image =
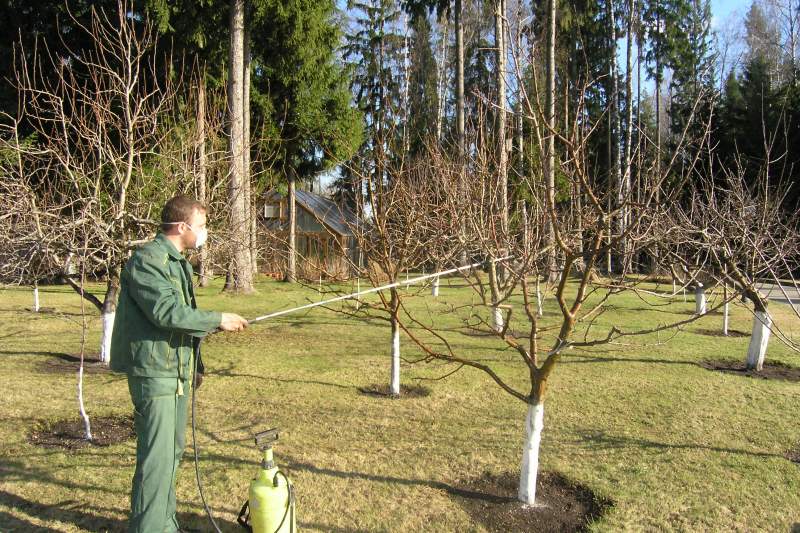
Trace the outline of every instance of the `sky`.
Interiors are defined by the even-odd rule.
[[[715,20],[715,24],[718,24],[726,19],[731,14],[735,11],[737,11],[744,15],[751,3],[751,0],[712,0],[711,4],[712,14]]]

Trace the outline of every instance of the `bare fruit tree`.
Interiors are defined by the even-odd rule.
[[[741,171],[721,171],[714,181],[708,180],[700,182],[694,191],[688,208],[671,212],[673,223],[692,230],[681,235],[681,246],[672,249],[682,251],[674,255],[676,262],[682,262],[685,269],[701,269],[714,283],[734,286],[743,299],[752,303],[753,323],[751,338],[746,358],[746,368],[761,371],[772,332],[795,351],[799,348],[789,335],[778,328],[768,310],[769,302],[766,291],[782,291],[788,302],[792,300],[785,291],[787,287],[797,288],[794,275],[797,271],[800,251],[800,235],[796,213],[791,213],[784,201],[788,188],[781,186],[770,187],[764,175],[755,183],[747,184]],[[733,293],[725,298],[726,302],[734,297]]]
[[[459,167],[434,148],[425,156],[426,167],[416,171],[423,179],[417,179],[408,171],[394,177],[405,184],[391,200],[406,207],[395,207],[396,211],[413,213],[427,224],[414,226],[414,238],[407,232],[373,232],[370,236],[388,250],[404,249],[409,238],[417,239],[424,263],[455,267],[462,254],[483,261],[484,270],[465,270],[461,276],[475,294],[472,303],[453,305],[450,311],[461,323],[461,335],[481,334],[496,339],[496,346],[515,355],[526,384],[522,389],[485,359],[468,356],[450,329],[443,331],[437,323],[400,302],[399,325],[424,354],[421,361],[444,361],[485,372],[501,389],[527,406],[518,498],[527,505],[535,503],[540,444],[545,420],[544,403],[549,390],[548,384],[560,360],[571,350],[633,342],[664,342],[662,332],[675,332],[701,315],[689,314],[668,323],[655,323],[649,327],[629,327],[624,324],[598,325],[597,318],[609,310],[624,293],[636,293],[652,303],[653,283],[632,269],[642,268],[655,257],[664,259],[670,255],[652,253],[674,243],[684,246],[691,227],[677,227],[667,213],[683,204],[699,155],[677,160],[689,141],[687,131],[679,138],[674,159],[666,164],[641,170],[643,189],[619,191],[591,173],[589,141],[597,130],[581,120],[585,112],[580,108],[571,111],[569,133],[549,128],[545,106],[525,95],[522,110],[534,127],[555,137],[558,149],[556,163],[560,176],[568,181],[566,189],[578,191],[585,205],[580,211],[556,202],[539,176],[518,173],[508,194],[517,200],[507,225],[503,216],[506,185],[498,177],[497,151],[483,135],[492,119],[492,106],[485,99],[484,113],[476,119],[469,145],[474,147],[467,164],[469,180],[459,180]],[[555,306],[555,313],[541,313],[538,299],[540,280]],[[611,251],[625,254],[612,270],[600,276],[599,269]],[[691,140],[695,147],[706,142],[707,136]],[[627,217],[624,225],[611,223],[623,214]],[[466,239],[455,238],[466,231]]]
[[[52,52],[43,44],[29,57],[17,50],[13,79],[19,94],[19,115],[3,120],[2,147],[19,164],[7,166],[5,180],[30,192],[30,198],[47,198],[53,209],[40,215],[36,230],[48,262],[60,265],[67,281],[100,311],[104,323],[99,357],[107,363],[122,265],[132,249],[155,235],[157,212],[153,212],[174,189],[173,177],[153,172],[155,158],[168,157],[159,150],[170,131],[161,120],[174,105],[175,91],[168,74],[170,58],[158,52],[152,23],[131,16],[129,6],[120,0],[114,13],[93,8],[88,26],[73,18],[74,26],[89,37],[90,47],[63,57]],[[92,295],[73,279],[73,273],[80,271],[106,279],[105,296]],[[88,263],[79,267],[69,262],[83,256]],[[64,238],[64,224],[70,224],[72,239]],[[86,245],[86,254],[75,253]]]

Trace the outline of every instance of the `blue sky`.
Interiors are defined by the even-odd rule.
[[[732,12],[737,11],[744,15],[751,3],[751,0],[712,0],[712,13],[715,18],[715,22],[724,21]]]

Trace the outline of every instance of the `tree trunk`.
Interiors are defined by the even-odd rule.
[[[204,70],[198,82],[197,123],[198,138],[197,141],[197,185],[199,200],[203,205],[207,205],[207,166],[206,143],[206,81]],[[200,248],[199,255],[198,275],[200,287],[206,287],[209,283],[208,252],[208,243]]]
[[[760,371],[762,370],[771,332],[772,318],[766,310],[757,310],[754,314],[753,326],[751,338],[748,349],[746,364],[746,369]]]
[[[40,308],[39,294],[39,290],[38,283],[34,282],[33,289],[33,311],[35,312],[39,312]]]
[[[614,0],[608,0],[609,34],[611,56],[609,60],[609,80],[611,84],[608,119],[608,152],[609,160],[608,185],[609,193],[608,208],[610,214],[619,204],[621,177],[619,171],[619,144],[617,136],[619,122],[618,89],[617,64],[616,59],[617,55],[616,50],[617,45]],[[607,263],[606,267],[609,275],[613,272],[612,250],[611,246],[613,238],[614,224],[610,215],[608,219],[607,256]],[[617,189],[616,207],[612,203],[614,187]]]
[[[440,284],[440,280],[439,276],[436,276],[433,280],[431,293],[433,297],[438,297],[439,295]]]
[[[390,311],[391,331],[392,338],[391,342],[391,364],[390,387],[390,394],[396,396],[400,396],[400,331],[398,315],[399,313],[399,296],[396,288],[392,288],[391,291]]]
[[[110,361],[110,355],[111,340],[114,324],[115,314],[117,302],[117,296],[119,291],[120,275],[121,267],[115,267],[109,274],[109,278],[107,284],[107,290],[101,311],[102,323],[102,327],[100,353],[100,361],[106,364]]]
[[[289,230],[287,256],[287,269],[285,277],[285,281],[293,284],[296,280],[296,213],[295,190],[296,182],[294,173],[290,169],[288,177],[288,196],[287,200],[288,208],[288,228]]]
[[[505,32],[505,0],[496,0],[495,23],[497,74],[497,129],[496,133],[497,137],[498,176],[499,184],[498,190],[501,227],[501,242],[507,238],[509,213],[508,204],[507,150],[506,141],[506,55]],[[500,271],[504,270],[501,265]]]
[[[698,282],[695,288],[695,299],[696,307],[695,314],[699,316],[706,314],[707,306],[705,289],[702,283]]]
[[[629,0],[626,36],[626,85],[625,89],[626,101],[626,118],[624,170],[622,174],[622,180],[620,184],[620,192],[618,200],[621,207],[620,216],[620,235],[624,234],[630,223],[630,214],[632,163],[633,101],[633,90],[632,86],[633,72],[633,54],[632,50],[633,40],[633,23],[636,7],[636,0]],[[622,240],[622,266],[623,272],[630,272],[632,265],[630,238],[625,236]]]
[[[457,138],[459,162],[463,165],[463,159],[466,152],[465,121],[464,80],[464,34],[462,22],[462,0],[455,0],[454,5],[454,27],[456,35],[456,113]]]
[[[536,485],[538,473],[539,453],[544,417],[544,408],[543,401],[535,404],[529,404],[525,424],[525,441],[522,454],[518,499],[527,505],[534,505],[536,496]]]
[[[243,292],[252,292],[252,265],[249,254],[249,227],[246,202],[246,180],[243,155],[244,148],[244,135],[243,83],[244,73],[244,0],[231,0],[230,15],[230,32],[231,36],[229,85],[228,96],[230,119],[230,144],[231,170],[228,191],[229,195],[231,231],[232,235],[231,243],[232,247],[231,286],[225,289]]]
[[[464,33],[462,21],[462,0],[454,0],[454,28],[456,36],[456,71],[455,75],[456,87],[456,115],[457,137],[457,162],[460,172],[459,186],[466,192],[466,145],[465,126],[464,65]],[[469,261],[466,238],[467,232],[467,224],[464,220],[461,229],[461,240],[463,245],[460,260],[461,266],[466,266]]]
[[[546,245],[550,247],[547,263],[547,281],[553,281],[557,277],[554,221],[555,213],[555,137],[553,133],[555,128],[555,56],[556,34],[556,20],[557,0],[548,0],[548,9],[547,19],[548,23],[547,38],[546,85],[547,83],[545,110],[547,127],[545,144],[544,172],[546,195],[545,207],[549,214],[546,231]]]
[[[89,417],[85,407],[83,389],[84,363],[87,331],[88,327],[84,299],[81,299],[81,312],[82,326],[80,352],[80,358],[77,385],[77,396],[79,412],[84,425],[84,436],[86,440],[92,441],[91,425]],[[85,273],[82,269],[80,288],[83,289],[85,285]]]
[[[258,272],[257,257],[257,245],[255,237],[255,198],[253,192],[253,186],[251,174],[251,141],[250,124],[251,120],[250,105],[251,67],[250,37],[249,20],[245,20],[244,31],[244,41],[243,45],[244,51],[243,82],[243,136],[244,140],[243,161],[246,190],[247,226],[248,240],[248,252],[251,264],[251,271],[254,275]]]
[[[441,142],[444,118],[446,99],[447,60],[449,23],[446,17],[441,17],[439,25],[441,28],[441,48],[437,63],[437,105],[436,136],[437,142]]]

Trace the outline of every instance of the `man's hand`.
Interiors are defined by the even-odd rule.
[[[222,313],[222,317],[220,327],[223,331],[235,332],[244,330],[247,327],[248,323],[246,319],[234,313]]]

